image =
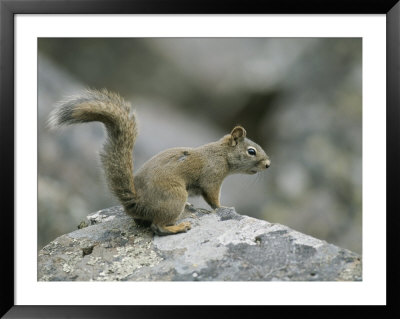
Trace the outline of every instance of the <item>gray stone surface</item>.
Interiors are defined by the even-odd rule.
[[[124,214],[121,207],[114,207],[97,212],[87,217],[87,227],[81,222],[82,228],[59,237],[47,245],[38,254],[38,281],[273,281],[357,281],[362,280],[361,257],[357,254],[293,230],[288,227],[237,214],[233,208],[222,208],[214,212],[195,209],[188,205],[181,220],[191,222],[193,228],[186,233],[168,236],[154,236],[148,228],[137,226],[132,218]]]

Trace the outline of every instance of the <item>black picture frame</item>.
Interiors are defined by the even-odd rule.
[[[148,13],[157,14],[281,14],[385,14],[387,25],[386,33],[387,47],[387,133],[387,165],[386,169],[387,185],[387,306],[369,307],[353,307],[343,306],[329,307],[329,313],[333,315],[350,316],[360,315],[361,311],[380,318],[391,317],[398,313],[396,290],[399,280],[394,269],[396,243],[395,230],[398,225],[398,206],[396,185],[399,175],[397,167],[400,160],[398,141],[400,134],[400,77],[399,73],[400,39],[400,3],[396,0],[350,0],[346,1],[334,0],[302,0],[227,2],[206,1],[106,0],[55,0],[49,1],[31,0],[0,0],[1,37],[0,114],[0,180],[3,186],[1,194],[2,221],[1,240],[2,245],[1,278],[1,303],[0,314],[6,318],[149,318],[188,316],[192,318],[210,316],[224,317],[231,313],[238,316],[258,315],[253,311],[259,311],[270,316],[274,314],[284,315],[291,314],[311,316],[318,311],[328,312],[327,307],[316,307],[311,310],[307,307],[270,307],[266,309],[258,307],[208,307],[132,306],[16,306],[14,300],[14,178],[15,174],[14,133],[14,19],[16,14],[114,14],[127,13],[144,14]]]

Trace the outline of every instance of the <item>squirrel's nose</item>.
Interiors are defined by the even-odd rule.
[[[267,160],[266,163],[266,168],[269,168],[271,163],[270,160]]]

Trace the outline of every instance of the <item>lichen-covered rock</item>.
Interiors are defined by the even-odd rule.
[[[246,216],[237,214],[233,208],[222,208],[213,213],[187,206],[182,220],[191,222],[193,228],[186,233],[167,236],[156,236],[147,228],[137,226],[131,217],[125,215],[121,207],[114,207],[100,211],[87,217],[89,226],[59,237],[46,246],[39,252],[38,263],[38,281],[112,281],[116,280],[133,281],[264,281],[268,280],[295,281],[361,281],[361,257],[357,254],[295,231],[283,225],[273,224]]]

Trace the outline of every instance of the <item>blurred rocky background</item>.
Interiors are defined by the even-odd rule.
[[[85,88],[105,88],[118,92],[135,107],[139,123],[139,136],[134,152],[135,170],[156,153],[170,147],[179,146],[195,147],[217,139],[229,132],[234,125],[241,124],[246,128],[249,137],[264,148],[272,161],[270,169],[256,176],[234,175],[227,178],[222,186],[221,203],[226,206],[235,206],[239,213],[289,226],[294,229],[356,252],[362,253],[362,39],[344,38],[114,38],[39,38],[38,46],[38,250],[60,235],[74,230],[82,219],[89,213],[118,204],[108,191],[100,166],[98,154],[104,139],[104,131],[100,123],[79,125],[56,131],[49,130],[46,122],[49,113],[58,101]],[[190,202],[199,207],[208,207],[202,199],[189,198]]]

